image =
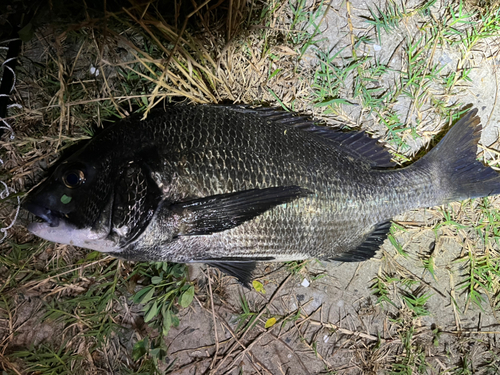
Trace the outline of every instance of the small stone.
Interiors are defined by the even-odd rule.
[[[97,77],[100,73],[99,69],[98,69],[93,66],[90,67],[90,72],[91,74],[96,76]]]

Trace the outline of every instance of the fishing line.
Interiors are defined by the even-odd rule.
[[[17,206],[15,215],[11,223],[11,224],[6,227],[2,228],[0,228],[0,232],[4,233],[3,234],[3,236],[0,240],[1,244],[5,239],[7,235],[7,231],[13,227],[17,219],[20,209],[20,198],[21,197],[17,196]],[[0,192],[0,199],[4,200],[5,199],[12,193],[17,193],[14,189],[9,187],[5,182],[1,181],[0,182],[4,187],[4,191]]]
[[[10,89],[8,89],[7,93],[0,93],[0,98],[4,98],[8,99],[15,87],[17,77],[14,70],[10,65],[15,63],[17,59],[17,55],[16,57],[11,57],[7,59],[3,62],[1,66],[4,73],[3,75],[3,79],[7,79],[6,78],[5,70],[8,70],[12,76],[12,81]],[[0,120],[4,126],[0,126],[0,130],[8,130],[10,133],[10,140],[13,140],[15,138],[15,134],[11,126],[4,118],[0,117]],[[7,110],[13,106],[20,107],[20,105],[11,105],[6,106]],[[0,132],[1,135],[4,132]],[[1,163],[1,158],[0,161]]]
[[[16,75],[14,69],[9,65],[15,64],[15,60],[17,60],[17,56],[5,59],[1,66],[3,73],[2,83],[6,78],[6,69],[10,72],[12,81],[10,89],[8,89],[7,93],[0,93],[0,98],[2,98],[2,104],[5,105],[9,99],[11,94],[15,87],[16,81]],[[20,197],[17,195],[17,205],[14,217],[10,225],[0,229],[2,236],[0,239],[1,244],[7,236],[7,231],[13,227],[17,219],[20,209]],[[10,132],[9,139],[12,140],[16,137],[12,127],[3,116],[0,119],[0,135],[6,131]],[[16,190],[8,186],[4,181],[0,181],[4,188],[0,193],[0,199],[4,200],[9,197],[11,193],[15,195]],[[1,112],[7,114],[7,109],[15,107],[19,108],[22,106],[18,104],[10,104],[3,108]],[[0,158],[0,165],[4,166],[4,161]]]

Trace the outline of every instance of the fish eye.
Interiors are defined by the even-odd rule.
[[[75,188],[79,186],[84,182],[85,182],[85,175],[83,171],[74,169],[68,171],[63,174],[62,179],[63,182],[66,187],[71,188]]]

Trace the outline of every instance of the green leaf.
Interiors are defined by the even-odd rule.
[[[159,348],[155,348],[150,351],[150,353],[151,357],[156,358],[158,358],[160,354],[161,348],[157,347]]]
[[[155,276],[151,278],[151,279],[152,284],[156,284],[155,285],[160,283],[163,279],[163,278],[159,276]]]
[[[194,286],[191,285],[182,295],[179,301],[179,304],[184,308],[188,307],[191,303],[194,297]]]
[[[160,310],[160,309],[158,306],[158,301],[154,301],[154,302],[152,305],[149,309],[145,316],[144,321],[147,322],[151,321],[153,318],[157,316]]]
[[[96,259],[100,256],[101,253],[97,251],[92,251],[86,255],[85,260],[88,261],[92,261]]]
[[[178,317],[176,315],[172,314],[172,323],[173,327],[178,327],[180,322]]]
[[[64,194],[61,198],[62,199],[60,199],[63,204],[67,204],[71,202],[72,199],[73,198]]]
[[[144,288],[135,294],[134,298],[134,302],[136,303],[145,304],[151,300],[153,296],[154,292],[154,288],[150,286]]]
[[[322,107],[334,104],[345,104],[343,105],[351,104],[351,103],[344,99],[339,98],[335,98],[335,99],[328,100],[318,103],[315,104],[316,107]]]
[[[146,354],[147,350],[147,343],[148,339],[146,336],[146,338],[135,343],[132,352],[132,357],[134,361],[136,361],[143,357]]]
[[[163,327],[162,332],[164,336],[167,336],[171,327],[172,327],[172,316],[170,311],[167,311],[163,318]]]
[[[174,265],[171,271],[171,275],[172,274],[174,278],[181,278],[184,274],[186,267],[186,265],[181,263],[178,263]]]

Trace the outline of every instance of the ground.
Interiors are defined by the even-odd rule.
[[[499,327],[499,196],[409,212],[395,218],[391,234],[374,259],[360,263],[322,263],[315,260],[292,264],[264,263],[259,265],[251,289],[244,288],[232,278],[198,264],[187,269],[171,265],[124,262],[91,251],[40,241],[24,229],[31,218],[22,210],[0,247],[0,367],[9,374],[118,373],[235,374],[495,374],[500,372]],[[9,197],[0,200],[4,228],[14,220],[17,204],[15,190],[24,194],[42,179],[58,157],[78,141],[87,139],[108,122],[151,107],[159,100],[227,103],[268,104],[298,111],[334,127],[361,129],[383,140],[401,167],[423,155],[469,105],[479,109],[483,130],[477,157],[496,169],[500,152],[498,139],[500,110],[497,104],[500,15],[496,2],[333,1],[329,2],[214,2],[200,4],[143,2],[109,3],[106,13],[98,3],[54,3],[51,8],[37,7],[32,36],[29,31],[21,54],[10,117],[5,120],[13,128],[2,138],[2,180],[11,188]]]

